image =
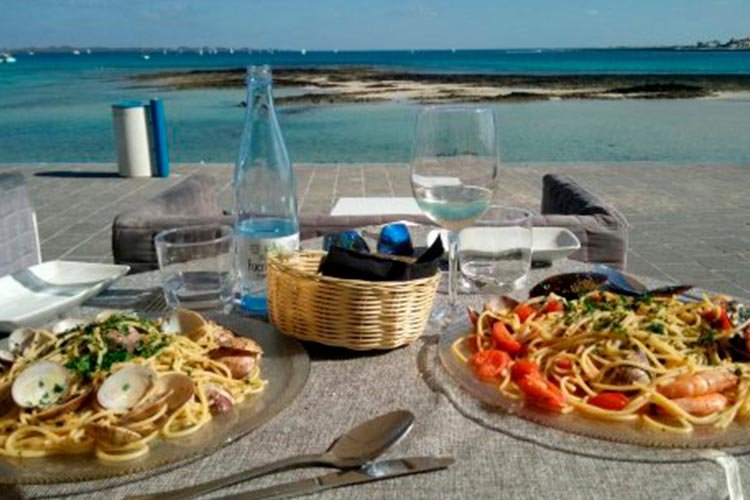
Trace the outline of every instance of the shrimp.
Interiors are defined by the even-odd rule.
[[[679,377],[674,381],[659,388],[659,392],[669,399],[687,398],[721,392],[734,387],[738,384],[738,377],[726,369],[715,369],[693,374],[687,374]]]
[[[729,402],[727,398],[721,394],[717,393],[711,393],[699,396],[674,399],[673,402],[686,412],[692,415],[699,416],[705,416],[717,413],[725,409]]]

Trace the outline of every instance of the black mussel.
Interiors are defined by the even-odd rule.
[[[586,272],[576,272],[557,275],[547,278],[536,285],[530,290],[529,295],[531,297],[543,296],[552,293],[570,300],[575,299],[592,291],[599,289],[607,282],[608,278],[605,274]]]
[[[744,335],[739,332],[728,339],[726,346],[726,352],[733,361],[740,361],[745,362],[750,361],[750,352],[748,349],[748,343]]]

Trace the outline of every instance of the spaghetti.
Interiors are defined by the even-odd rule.
[[[456,340],[452,347],[455,356],[468,365],[480,380],[495,385],[505,398],[518,399],[547,411],[563,413],[575,412],[593,418],[631,423],[666,432],[689,433],[699,426],[728,427],[734,420],[750,417],[750,329],[740,321],[741,310],[725,296],[704,297],[701,301],[685,302],[676,297],[630,297],[602,291],[595,291],[570,301],[552,294],[520,303],[486,309],[480,314],[470,310],[475,330]]]
[[[154,438],[177,439],[199,431],[217,414],[232,411],[234,405],[264,390],[266,382],[260,378],[261,348],[252,340],[236,336],[222,327],[191,311],[178,310],[171,317],[157,322],[131,315],[113,314],[88,323],[75,325],[56,335],[47,330],[16,331],[15,357],[0,377],[0,455],[23,458],[56,455],[94,453],[99,459],[110,461],[130,460],[147,454]]]

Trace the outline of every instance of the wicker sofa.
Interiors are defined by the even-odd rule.
[[[202,174],[194,174],[135,209],[119,214],[114,221],[112,231],[112,247],[115,262],[130,265],[133,273],[157,269],[157,260],[153,240],[156,233],[169,228],[220,222],[232,224],[232,217],[223,214],[218,204],[214,177]],[[624,269],[626,264],[628,223],[620,213],[568,177],[556,175],[546,175],[543,180],[542,215],[534,217],[534,226],[551,226],[568,228],[581,240],[581,249],[570,257],[585,262],[597,262]],[[421,216],[395,214],[384,216],[361,216],[301,215],[300,220],[301,239],[312,238],[330,232],[406,219],[426,223],[427,219]]]

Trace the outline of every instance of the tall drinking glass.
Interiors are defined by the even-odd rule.
[[[530,269],[533,240],[532,215],[529,211],[519,208],[491,205],[487,211],[470,227],[461,230],[459,234],[459,261],[461,273],[475,284],[494,292],[510,292],[520,287],[525,281]]]
[[[191,226],[163,231],[156,235],[155,244],[166,302],[170,308],[208,309],[213,308],[229,311],[233,296],[233,230],[230,226],[216,225]]]
[[[448,306],[434,312],[433,319],[446,323],[454,320],[458,316],[457,297],[458,274],[457,269],[457,231],[470,226],[485,213],[491,202],[497,180],[499,161],[499,149],[494,114],[491,109],[481,107],[433,106],[422,109],[417,117],[413,151],[410,165],[412,190],[417,203],[425,214],[433,221],[449,231],[449,261]]]

